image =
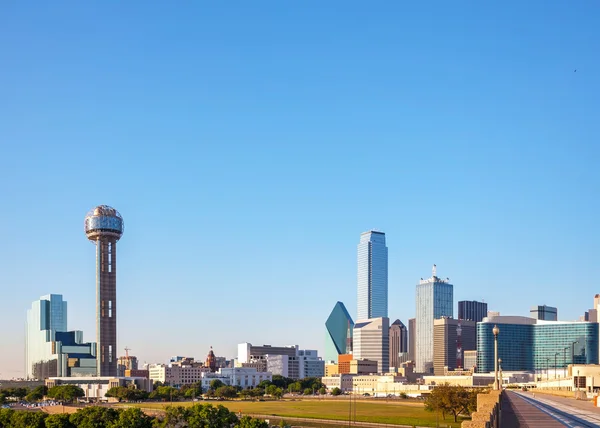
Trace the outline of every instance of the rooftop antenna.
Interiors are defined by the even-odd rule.
[[[124,349],[125,351],[126,359],[129,359],[129,352],[131,349],[126,346]]]
[[[435,277],[437,276],[437,269],[436,264],[434,264],[432,270],[432,276]]]

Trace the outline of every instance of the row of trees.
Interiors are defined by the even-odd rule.
[[[468,416],[477,409],[477,393],[482,391],[477,391],[471,388],[466,388],[462,386],[454,386],[447,384],[437,385],[425,399],[425,409],[432,412],[440,412],[445,421],[446,415],[454,415],[454,422],[457,422],[458,415],[462,414]]]
[[[33,402],[41,400],[46,397],[61,401],[70,402],[76,398],[84,396],[84,391],[79,387],[72,385],[61,385],[48,389],[46,386],[42,385],[32,389],[24,388],[8,388],[0,390],[0,404],[4,404],[9,400],[25,400],[29,402]]]
[[[43,412],[20,411],[11,409],[0,409],[0,428],[177,428],[181,427],[200,428],[221,428],[226,427],[249,428],[268,428],[268,424],[261,420],[255,419],[247,416],[240,418],[223,406],[213,406],[209,404],[198,404],[190,407],[179,407],[168,406],[163,416],[155,417],[144,414],[139,408],[131,408],[120,410],[107,407],[92,406],[84,408],[72,414],[55,414],[49,415]]]

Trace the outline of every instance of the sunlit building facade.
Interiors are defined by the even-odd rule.
[[[369,319],[388,316],[388,249],[386,245],[385,233],[372,230],[361,234],[357,252],[357,319]]]
[[[453,317],[453,287],[448,278],[444,279],[437,277],[436,267],[434,264],[432,277],[425,280],[422,279],[416,287],[416,320],[415,369],[418,373],[433,374],[434,346],[434,320],[443,317]]]
[[[496,324],[499,328],[498,341],[498,356],[502,361],[502,370],[507,371],[530,371],[541,372],[557,368],[565,368],[570,364],[599,364],[599,327],[598,323],[582,322],[545,321],[527,317],[513,316],[499,316],[486,319],[482,322],[477,324],[477,373],[486,373],[494,370],[494,337],[492,329]]]

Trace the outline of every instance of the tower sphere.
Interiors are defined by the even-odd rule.
[[[108,236],[115,237],[118,241],[124,232],[124,225],[123,218],[117,210],[107,205],[99,205],[88,212],[85,218],[84,228],[87,238],[92,241],[96,241],[100,236]]]

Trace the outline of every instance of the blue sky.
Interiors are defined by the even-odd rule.
[[[146,2],[3,2],[0,6],[0,188],[2,212],[0,257],[2,301],[0,341],[12,351],[0,353],[0,378],[22,375],[25,311],[33,300],[46,293],[62,293],[69,304],[69,328],[82,329],[87,340],[94,340],[94,248],[83,236],[83,215],[96,204],[109,204],[121,211],[127,228],[118,248],[119,348],[129,346],[141,361],[159,362],[173,355],[205,356],[211,344],[218,355],[234,356],[237,342],[292,344],[323,350],[325,320],[338,299],[356,314],[356,248],[360,233],[373,227],[386,232],[389,250],[390,318],[413,318],[415,285],[437,263],[439,276],[452,278],[455,299],[483,299],[501,313],[525,315],[534,304],[557,305],[561,319],[575,319],[591,306],[595,292],[599,251],[598,212],[600,109],[599,4],[593,0],[577,2],[503,2],[501,6],[474,2],[381,2],[252,2],[229,4]]]

